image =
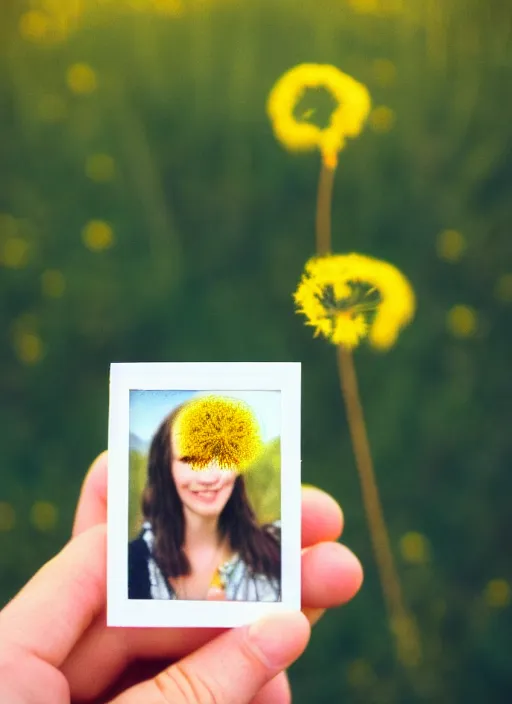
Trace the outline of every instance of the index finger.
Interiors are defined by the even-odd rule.
[[[44,566],[39,571],[9,604],[0,613],[0,642],[43,660],[56,667],[60,667],[81,636],[103,609],[106,601],[106,532],[104,526],[97,526],[69,542],[59,554]]]

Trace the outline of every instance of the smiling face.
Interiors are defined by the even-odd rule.
[[[178,495],[184,507],[193,513],[207,518],[219,517],[231,495],[238,474],[233,470],[220,469],[214,461],[206,468],[202,470],[192,469],[189,463],[173,456],[171,470]]]

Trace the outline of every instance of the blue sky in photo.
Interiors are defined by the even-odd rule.
[[[259,390],[255,391],[182,391],[160,390],[130,390],[130,434],[135,436],[148,445],[162,421],[172,410],[185,401],[194,397],[213,394],[232,398],[236,398],[246,402],[252,409],[259,423],[263,441],[267,442],[272,439],[280,436],[281,415],[280,391]]]

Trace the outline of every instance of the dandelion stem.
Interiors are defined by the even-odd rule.
[[[322,158],[322,163],[319,181],[317,200],[316,235],[317,255],[323,256],[331,252],[331,218],[332,196],[335,168],[327,165]]]
[[[352,352],[340,345],[337,349],[337,360],[342,393],[345,402],[350,433],[361,484],[364,506],[383,590],[390,624],[396,640],[398,657],[404,664],[409,666],[417,664],[420,656],[420,645],[415,621],[405,608],[400,582],[394,561],[376,480],[359,392],[355,367]]]
[[[411,667],[417,665],[421,656],[420,640],[415,620],[407,609],[404,601],[399,577],[396,568],[375,476],[353,357],[351,350],[341,345],[337,348],[338,371],[341,389],[344,400],[355,459],[361,485],[364,506],[382,587],[391,630],[394,635],[398,659],[406,666]],[[319,180],[316,221],[316,235],[317,255],[324,256],[331,252],[331,207],[335,165],[331,166],[323,160]]]

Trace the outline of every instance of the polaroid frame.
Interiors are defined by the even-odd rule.
[[[107,602],[107,625],[122,627],[233,627],[251,623],[261,617],[283,612],[299,610],[301,606],[301,461],[300,453],[301,381],[301,363],[236,363],[112,363],[110,371],[110,397],[108,453]],[[151,390],[246,391],[261,390],[280,391],[281,409],[281,578],[282,598],[280,602],[198,601],[178,600],[128,600],[128,561],[127,556],[129,537],[128,514],[129,490],[129,414],[131,390]]]

